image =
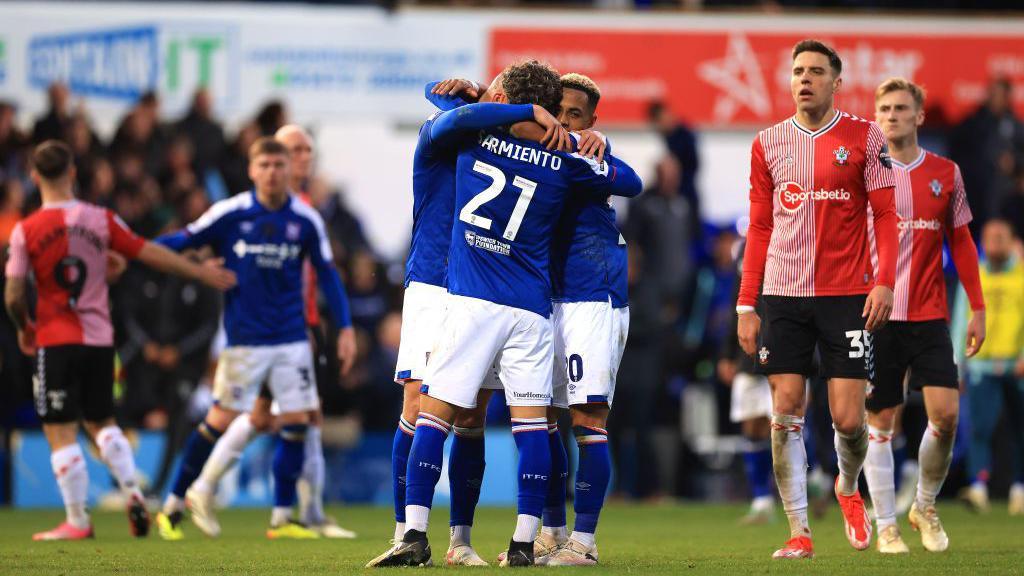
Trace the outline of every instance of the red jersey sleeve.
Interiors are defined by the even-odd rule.
[[[128,258],[135,258],[143,247],[146,241],[142,238],[134,234],[123,220],[111,211],[106,210],[108,229],[110,237],[110,247],[115,251],[123,255]]]
[[[958,275],[967,295],[972,311],[984,310],[985,306],[983,292],[980,280],[979,263],[977,249],[967,225],[956,226],[949,239],[951,255],[957,270]]]
[[[29,259],[23,227],[20,222],[15,225],[12,231],[9,241],[8,258],[5,269],[5,276],[12,278],[23,278],[27,276],[29,265]]]
[[[966,197],[966,193],[964,184],[959,166],[954,163],[954,179],[952,195],[949,206],[950,212],[947,221],[950,227],[954,229],[959,228],[968,224],[972,221],[973,217]]]
[[[749,224],[743,262],[741,282],[737,305],[748,306],[755,306],[762,286],[768,249],[773,228],[773,180],[764,157],[764,149],[758,136],[752,146],[749,197],[750,201]]]

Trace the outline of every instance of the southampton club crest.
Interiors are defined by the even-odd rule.
[[[837,166],[846,166],[850,154],[849,150],[844,147],[846,146],[839,146],[834,152],[835,159],[834,164]]]
[[[929,185],[932,192],[933,196],[937,198],[941,195],[943,187],[941,183],[937,179],[933,179]]]
[[[762,346],[758,353],[759,361],[761,365],[767,365],[770,352],[766,347]]]

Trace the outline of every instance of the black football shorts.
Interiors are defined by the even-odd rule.
[[[866,403],[868,410],[874,412],[903,404],[905,397],[905,378],[909,369],[909,386],[917,391],[926,386],[958,388],[958,373],[948,326],[944,319],[909,322],[889,322],[873,339],[876,366]]]
[[[764,313],[756,359],[763,374],[798,374],[810,377],[815,374],[814,355],[816,347],[820,355],[820,375],[825,378],[844,378],[869,379],[873,366],[871,334],[864,329],[865,320],[862,316],[867,295],[803,297],[793,297],[764,295]]]
[[[61,345],[37,349],[36,359],[36,376],[34,386],[34,397],[38,414],[43,423],[62,423],[75,422],[81,419],[92,422],[99,422],[114,416],[114,348],[80,345]]]

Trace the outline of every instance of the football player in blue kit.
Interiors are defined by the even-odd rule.
[[[555,366],[553,374],[553,397],[548,422],[553,467],[541,532],[534,545],[537,564],[556,565],[596,565],[598,556],[594,535],[611,477],[611,466],[606,429],[608,416],[613,399],[617,372],[627,339],[629,320],[627,276],[627,246],[616,225],[616,214],[607,195],[572,195],[566,202],[552,242],[551,267]],[[559,119],[566,130],[577,131],[591,129],[597,120],[596,108],[601,95],[599,87],[589,78],[580,74],[565,74],[561,79],[563,93]],[[575,525],[571,536],[567,533],[565,508],[567,457],[557,427],[559,411],[569,409],[579,454],[575,479],[574,501]]]
[[[496,367],[512,414],[512,429],[519,451],[518,480],[518,521],[503,565],[533,565],[533,541],[540,524],[551,467],[546,414],[552,395],[553,339],[549,272],[550,240],[568,194],[608,195],[636,195],[642,186],[634,171],[620,161],[598,162],[544,148],[533,141],[517,138],[513,131],[483,130],[477,139],[461,146],[457,160],[455,214],[449,254],[447,305],[424,378],[419,413],[408,460],[406,502],[406,532],[401,543],[389,551],[377,566],[424,565],[431,561],[426,532],[434,488],[441,472],[443,445],[458,411],[477,407],[477,395],[485,375]],[[546,65],[531,61],[509,66],[489,88],[495,102],[534,103],[556,112],[563,94],[558,74]],[[435,121],[436,136],[443,137],[457,110],[444,113]]]
[[[419,410],[420,390],[425,369],[444,310],[448,258],[455,203],[455,166],[459,141],[474,138],[478,130],[529,120],[537,122],[546,131],[542,140],[551,147],[568,146],[568,135],[554,116],[543,108],[533,104],[509,105],[492,102],[490,94],[480,98],[479,104],[470,104],[455,95],[433,94],[434,82],[426,86],[426,97],[442,111],[459,109],[458,113],[446,117],[444,132],[436,124],[440,112],[433,114],[421,127],[414,157],[413,188],[413,232],[406,270],[401,341],[394,380],[404,386],[403,410],[392,446],[394,500],[396,521],[394,541],[398,546],[405,532],[406,467]],[[449,474],[452,485],[462,487],[451,492],[451,544],[445,559],[451,565],[487,565],[471,547],[470,532],[484,468],[483,420],[487,403],[493,390],[501,388],[493,371],[484,376],[477,409],[464,412],[455,422]],[[387,551],[367,564],[374,567],[387,556]]]
[[[351,326],[348,301],[334,262],[330,244],[321,215],[288,192],[290,161],[287,147],[272,138],[259,138],[249,149],[249,173],[255,189],[215,203],[204,215],[181,231],[157,239],[175,251],[208,245],[225,261],[225,266],[237,274],[239,285],[225,294],[224,323],[228,344],[219,359],[213,390],[214,403],[205,418],[188,439],[173,486],[157,519],[160,536],[173,541],[184,537],[180,527],[186,491],[199,474],[219,436],[238,415],[251,410],[262,384],[266,383],[280,408],[280,431],[273,460],[274,506],[267,538],[315,538],[319,535],[291,517],[296,498],[296,483],[303,467],[305,436],[310,413],[319,407],[311,347],[305,327],[302,268],[307,257],[316,270],[319,287],[327,300],[333,320],[340,328]]]

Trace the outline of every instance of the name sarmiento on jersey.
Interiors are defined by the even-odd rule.
[[[501,139],[493,135],[487,134],[480,142],[480,146],[498,155],[557,171],[562,168],[562,158],[547,151],[521,145]]]

